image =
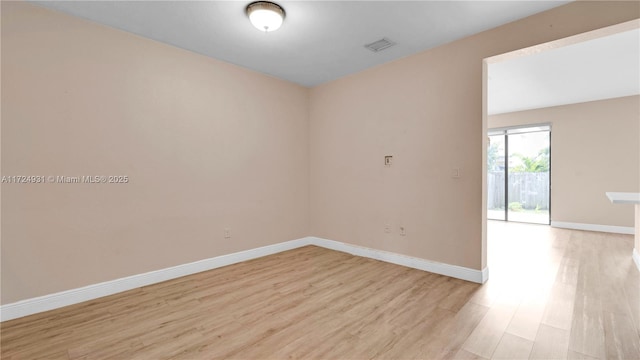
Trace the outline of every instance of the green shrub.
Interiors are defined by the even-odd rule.
[[[524,210],[523,209],[523,207],[521,203],[517,202],[510,202],[508,206],[509,210],[512,211],[516,212]]]

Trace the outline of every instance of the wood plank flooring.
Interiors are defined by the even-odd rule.
[[[481,285],[311,246],[250,261],[3,323],[0,327],[1,359],[278,359],[282,358],[347,359],[381,358],[394,359],[615,359],[640,359],[640,274],[631,260],[632,236],[554,229],[544,226],[489,222],[489,246],[490,282]]]

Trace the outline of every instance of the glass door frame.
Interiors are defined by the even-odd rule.
[[[551,223],[551,213],[552,199],[551,195],[552,187],[552,143],[551,145],[552,128],[551,123],[542,123],[538,124],[532,124],[497,128],[487,129],[487,137],[504,135],[504,159],[505,163],[504,170],[505,177],[504,182],[504,219],[494,219],[488,218],[488,220],[493,220],[509,222],[515,222],[535,224],[550,225]],[[549,171],[548,187],[549,191],[548,200],[548,223],[538,223],[518,221],[509,219],[509,182],[508,178],[509,172],[509,135],[525,134],[530,133],[536,133],[539,132],[548,132],[549,142]],[[484,176],[488,176],[488,173]]]

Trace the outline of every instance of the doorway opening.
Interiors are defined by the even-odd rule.
[[[499,220],[543,224],[550,224],[551,153],[551,129],[549,125],[495,129],[488,130],[487,171],[487,218],[493,220]]]
[[[509,212],[509,195],[505,194],[502,211],[490,213],[488,178],[488,159],[490,143],[499,139],[490,137],[489,130],[502,126],[504,131],[510,126],[535,127],[538,120],[553,121],[554,141],[554,217],[584,209],[602,210],[599,205],[577,205],[576,199],[585,204],[588,198],[594,204],[600,202],[606,189],[583,191],[575,190],[576,186],[592,186],[599,177],[597,170],[584,175],[579,171],[602,168],[583,164],[592,162],[593,156],[572,153],[559,147],[584,141],[584,148],[592,150],[594,155],[606,154],[610,149],[599,143],[600,138],[608,138],[600,133],[609,127],[593,127],[597,131],[578,136],[572,129],[586,129],[583,119],[589,117],[597,120],[598,116],[592,113],[574,117],[576,125],[561,114],[540,113],[516,119],[502,114],[521,114],[536,109],[557,109],[561,106],[579,104],[638,95],[637,39],[640,23],[638,19],[486,58],[482,62],[483,69],[482,154],[482,251],[481,266],[488,269],[488,259],[489,247],[487,237],[488,224],[511,226],[506,221],[486,221],[497,218],[514,222],[514,212]],[[558,227],[580,226],[580,223],[562,222],[554,219],[550,225]],[[511,148],[517,140],[514,136],[503,133],[502,138]],[[505,168],[509,167],[509,153],[503,153]],[[559,173],[571,168],[576,169],[568,176]],[[619,87],[628,87],[626,81],[630,81],[628,89],[634,89],[630,94]],[[600,118],[605,119],[613,112],[607,110]],[[575,61],[571,58],[589,59],[589,61]],[[605,164],[608,158],[604,156],[600,161]],[[546,225],[532,228],[549,229]],[[517,68],[524,70],[517,73],[512,72]],[[628,177],[616,176],[616,181]],[[561,159],[566,165],[558,166]],[[519,205],[513,204],[512,208],[517,209]],[[613,69],[618,76],[612,76]],[[618,61],[614,64],[607,61]],[[628,37],[629,43],[624,42]]]

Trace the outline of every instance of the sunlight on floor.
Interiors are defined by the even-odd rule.
[[[508,305],[516,306],[521,303],[531,312],[535,313],[542,312],[547,299],[555,280],[561,260],[570,237],[570,231],[565,231],[561,229],[553,229],[547,225],[526,224],[500,221],[488,221],[488,262],[490,270],[490,279],[487,294],[490,299]]]

